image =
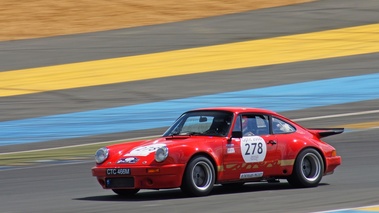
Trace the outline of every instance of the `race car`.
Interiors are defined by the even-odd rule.
[[[211,192],[215,184],[220,184],[224,186],[242,185],[248,182],[280,181],[280,179],[286,179],[291,186],[298,187],[316,187],[324,175],[332,174],[337,166],[341,165],[341,158],[333,147],[320,139],[324,137],[342,133],[345,128],[306,128],[275,112],[266,109],[235,107],[219,107],[215,108],[205,108],[188,111],[182,114],[160,138],[131,142],[126,142],[101,148],[95,154],[96,165],[92,169],[92,175],[96,177],[100,185],[105,189],[109,189],[121,196],[133,196],[141,189],[157,189],[180,188],[185,193],[191,196],[206,196]]]

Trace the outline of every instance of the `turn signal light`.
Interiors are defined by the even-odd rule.
[[[160,171],[160,169],[158,168],[149,168],[148,170],[147,168],[147,173],[159,173]]]

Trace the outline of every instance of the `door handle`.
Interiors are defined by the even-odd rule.
[[[278,143],[274,140],[271,140],[266,143],[269,144],[274,145]]]

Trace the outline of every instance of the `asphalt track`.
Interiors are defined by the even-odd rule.
[[[122,199],[114,196],[112,192],[102,190],[90,173],[92,162],[72,162],[72,164],[54,165],[43,164],[28,168],[0,170],[0,212],[180,212],[310,212],[373,205],[378,205],[379,201],[378,128],[370,128],[368,126],[325,139],[336,147],[343,160],[343,165],[339,167],[333,175],[324,177],[320,187],[308,189],[294,189],[289,187],[285,181],[278,184],[250,184],[243,188],[227,189],[218,186],[210,196],[201,198],[186,198],[178,189],[161,191],[143,191],[134,199]],[[80,35],[7,42],[0,42],[0,69],[4,71],[133,55],[209,45],[311,32],[378,23],[379,19],[379,1],[325,0],[295,6],[275,8],[185,22]],[[209,94],[332,78],[377,73],[379,62],[377,53],[300,62],[224,71],[180,76],[49,92],[1,98],[0,111],[3,112],[2,121],[35,117],[54,114],[81,111]],[[379,97],[375,100],[310,108],[303,110],[289,111],[282,113],[289,117],[295,119],[347,113],[365,112],[378,109]],[[379,113],[363,113],[299,121],[305,126],[342,126],[350,124],[379,121]],[[2,150],[14,151],[74,144],[83,142],[144,136],[144,132],[137,131],[128,133],[97,136],[75,140],[65,140],[33,144],[1,147]],[[156,129],[148,132],[154,135],[162,129]]]

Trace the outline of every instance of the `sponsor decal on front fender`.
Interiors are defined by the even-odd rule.
[[[227,144],[227,153],[230,154],[235,153],[234,144]]]

